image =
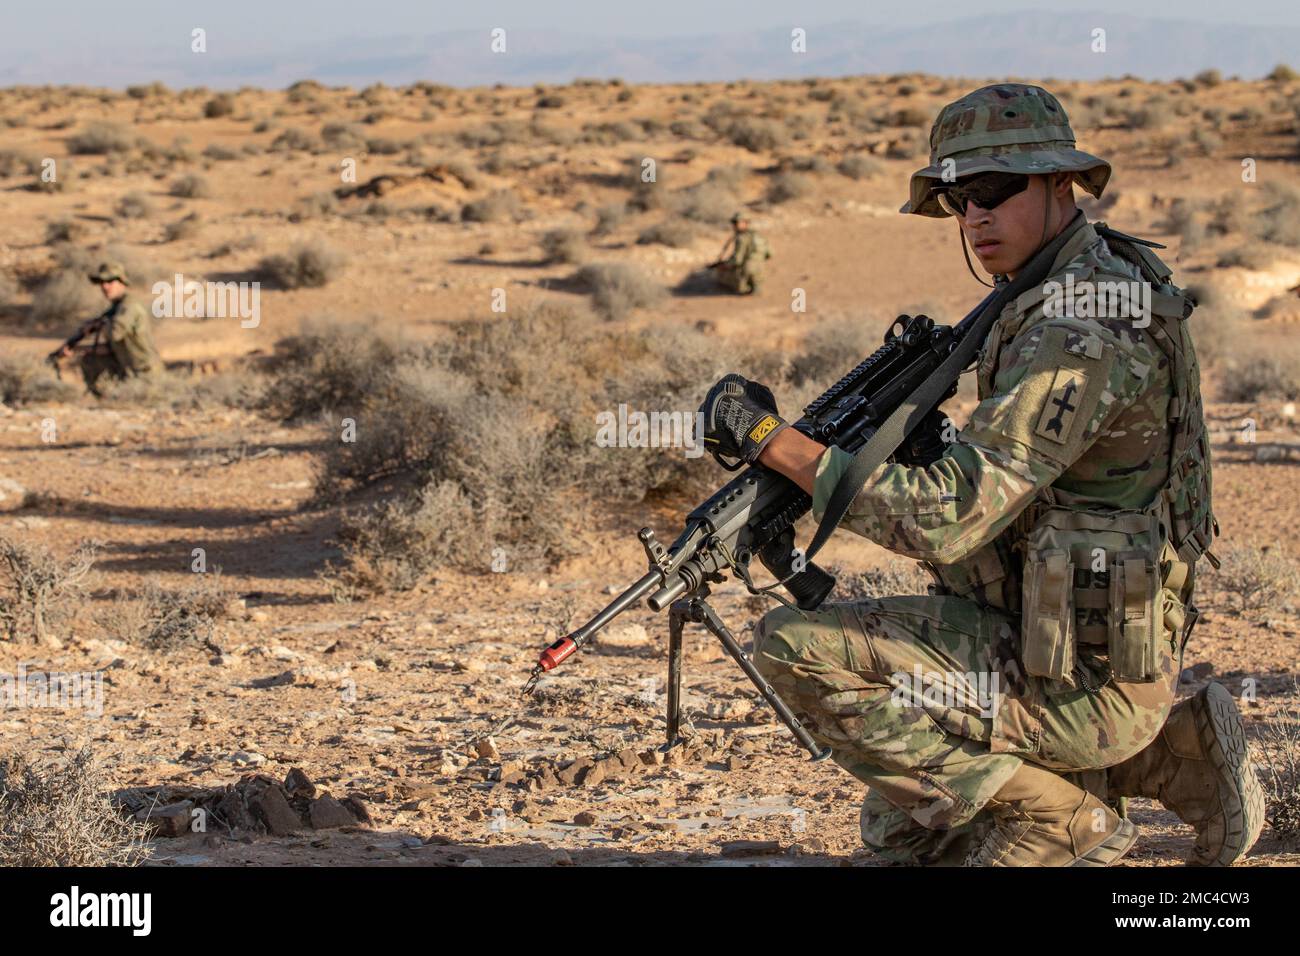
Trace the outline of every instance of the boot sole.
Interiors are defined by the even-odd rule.
[[[1189,859],[1189,865],[1226,866],[1241,858],[1256,842],[1262,829],[1265,813],[1265,804],[1262,788],[1251,764],[1244,726],[1232,695],[1220,683],[1211,683],[1192,700],[1199,740],[1219,782],[1219,799],[1225,815],[1225,835],[1222,847],[1214,857]]]
[[[1138,828],[1129,821],[1121,818],[1114,832],[1101,843],[1081,856],[1074,859],[1068,866],[1095,867],[1104,867],[1113,865],[1131,849],[1138,837]]]

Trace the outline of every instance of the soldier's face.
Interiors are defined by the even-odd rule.
[[[117,279],[99,283],[100,289],[105,298],[111,301],[121,297],[125,292],[125,285]]]
[[[1043,240],[1045,209],[1049,220],[1048,231],[1049,239],[1059,231],[1060,203],[1062,195],[1070,192],[1070,180],[1065,176],[1058,185],[1051,175],[1031,175],[1027,188],[990,209],[984,209],[972,201],[966,203],[965,215],[957,217],[963,231],[981,265],[991,274],[1013,275],[1037,249]],[[1045,194],[1049,189],[1055,194],[1050,202],[1045,202]]]

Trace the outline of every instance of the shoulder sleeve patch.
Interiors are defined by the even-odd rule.
[[[1098,336],[1083,334],[1056,325],[1044,328],[1029,368],[1001,410],[1001,433],[1067,468],[1079,457],[1106,387],[1115,347],[1106,343]]]

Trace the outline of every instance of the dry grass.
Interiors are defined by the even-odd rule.
[[[7,640],[32,640],[44,643],[52,636],[51,631],[64,625],[80,603],[98,548],[97,542],[84,542],[65,558],[60,558],[41,545],[0,535],[0,634]]]
[[[296,245],[286,253],[274,254],[263,258],[257,270],[261,278],[279,289],[287,290],[323,287],[339,275],[347,262],[344,255],[324,242],[313,240]]]
[[[589,263],[577,272],[576,281],[590,292],[595,310],[606,319],[613,320],[626,318],[633,310],[652,306],[662,299],[665,293],[664,287],[654,282],[640,267],[633,264],[620,262]]]
[[[149,856],[145,824],[124,820],[109,798],[110,781],[85,747],[63,761],[38,764],[21,755],[12,754],[0,761],[0,866],[21,867],[46,866],[128,866],[142,864]]]
[[[1213,583],[1233,599],[1237,610],[1242,614],[1269,609],[1281,609],[1295,599],[1300,583],[1300,571],[1278,544],[1265,546],[1245,545],[1229,549],[1221,556],[1221,567],[1211,575]]]

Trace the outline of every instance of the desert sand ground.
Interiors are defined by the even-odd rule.
[[[339,600],[322,570],[339,557],[339,509],[310,503],[328,426],[211,402],[182,407],[70,395],[0,406],[0,476],[10,481],[0,532],[65,554],[84,538],[102,543],[85,603],[44,643],[0,640],[0,671],[104,672],[103,716],[49,708],[0,713],[2,747],[52,757],[88,742],[116,787],[221,787],[258,772],[281,780],[295,767],[335,796],[364,800],[370,824],[281,835],[221,829],[153,841],[154,860],[167,864],[878,864],[857,835],[862,786],[831,763],[811,765],[716,644],[690,631],[684,694],[696,736],[662,759],[666,619],[643,609],[627,613],[597,644],[544,680],[535,698],[519,695],[536,655],[564,623],[579,623],[644,571],[636,529],[649,523],[670,539],[688,501],[659,498],[582,513],[582,550],[550,567],[478,571],[442,567],[413,589]],[[702,328],[719,340],[794,349],[820,321],[858,317],[880,327],[895,314],[920,310],[947,322],[960,317],[983,293],[964,268],[954,224],[897,215],[935,110],[974,84],[911,75],[779,84],[460,90],[436,88],[238,92],[228,114],[205,118],[206,91],[6,90],[2,150],[71,166],[76,177],[59,191],[28,190],[40,170],[10,169],[0,236],[0,270],[14,290],[0,317],[0,347],[8,357],[43,357],[72,326],[39,321],[32,302],[69,247],[96,261],[110,248],[166,278],[255,279],[261,258],[304,240],[328,242],[348,260],[323,288],[264,289],[259,326],[243,329],[237,319],[161,319],[156,336],[165,360],[216,363],[216,375],[251,374],[240,365],[319,315],[364,319],[436,342],[452,320],[498,321],[491,290],[505,289],[511,312],[537,302],[586,303],[568,280],[575,265],[545,260],[538,238],[549,229],[590,230],[597,210],[635,195],[635,159],[656,157],[660,189],[685,190],[716,167],[748,166],[681,247],[635,242],[665,212],[632,210],[606,234],[587,238],[588,259],[634,263],[657,284],[671,288],[713,257],[728,232],[720,208],[745,207],[776,253],[757,296],[675,295],[612,320],[631,329]],[[1287,355],[1300,311],[1300,247],[1252,238],[1246,265],[1216,265],[1231,236],[1189,248],[1170,220],[1176,199],[1255,198],[1263,186],[1297,181],[1297,82],[1159,84],[1128,81],[1045,84],[1066,96],[1084,147],[1111,159],[1116,171],[1100,217],[1116,228],[1163,242],[1182,281],[1215,285],[1219,307],[1247,312],[1228,347]],[[1290,544],[1300,511],[1294,408],[1278,393],[1230,404],[1217,398],[1239,365],[1206,362],[1214,431],[1216,508],[1227,545]],[[1241,706],[1253,731],[1294,707],[1300,621],[1291,603],[1238,615],[1209,578],[1201,601],[1209,610],[1187,649],[1188,694],[1211,674],[1236,693],[1253,684],[1259,694]],[[104,628],[101,617],[150,581],[182,589],[199,546],[235,601],[206,646],[158,652]],[[1177,865],[1190,845],[1191,832],[1157,804],[1135,802],[1142,837],[1125,866]],[[356,186],[383,174],[434,173],[303,215],[303,198],[352,187],[339,174],[345,159],[357,160]],[[100,120],[154,145],[71,157],[69,138]],[[874,544],[840,535],[824,558],[848,569],[904,566]],[[718,592],[716,607],[745,638],[758,606],[733,582]],[[492,222],[462,221],[461,207],[502,190],[516,196],[519,213]],[[1296,864],[1300,856],[1269,828],[1243,865]],[[700,118],[727,109],[757,118],[755,131],[718,134]],[[193,173],[207,184],[196,199],[171,195],[173,181]],[[196,233],[169,240],[164,229],[192,212],[202,217]],[[849,153],[872,160],[864,179],[835,170]],[[290,128],[304,131],[310,149],[271,148]],[[118,204],[141,193],[152,213],[126,219]],[[861,357],[847,349],[821,379],[827,385]],[[50,243],[51,222],[71,223],[72,242]],[[570,762],[623,754],[594,773]],[[791,313],[792,288],[806,289],[808,312]],[[1257,183],[1242,183],[1242,158],[1257,160]],[[318,133],[326,123],[346,126],[327,146]],[[1254,443],[1242,439],[1245,418],[1258,424]]]

